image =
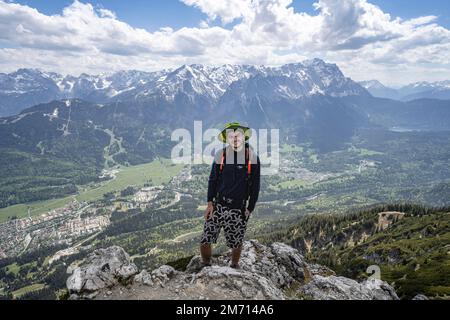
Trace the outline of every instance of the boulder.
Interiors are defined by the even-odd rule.
[[[399,299],[394,289],[387,283],[377,279],[370,279],[360,283],[354,280],[348,278],[335,276],[323,277],[325,276],[315,275],[310,282],[300,288],[301,294],[309,298],[316,300],[397,300]]]
[[[191,290],[202,293],[200,294],[205,297],[215,297],[219,300],[221,296],[227,299],[240,299],[277,300],[282,300],[286,298],[284,294],[280,288],[273,284],[271,280],[264,277],[257,273],[246,271],[242,269],[238,270],[225,266],[214,266],[204,268],[197,274],[193,275],[192,280],[188,283],[192,286]]]
[[[153,281],[151,275],[145,270],[142,271],[134,277],[134,282],[140,284],[149,285],[153,285]]]
[[[126,284],[134,275],[138,273],[138,269],[134,263],[130,262],[129,256],[122,247],[114,246],[109,248],[97,250],[90,254],[83,263],[72,271],[72,275],[68,278],[66,284],[70,294],[72,294],[72,298],[91,298],[100,290],[113,287],[119,284]]]

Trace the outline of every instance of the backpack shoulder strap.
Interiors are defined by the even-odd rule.
[[[252,156],[251,151],[249,147],[246,147],[246,163],[247,175],[250,176],[251,174],[252,169],[252,165],[251,156]]]
[[[249,146],[246,146],[246,151],[245,149],[246,155],[246,169],[247,173],[246,182],[246,191],[245,198],[246,202],[248,200],[250,196],[250,192],[252,185],[252,166],[251,155],[252,157],[251,151]]]
[[[226,159],[226,149],[225,147],[222,151],[221,160],[219,170],[220,173],[222,173],[222,171],[223,171]]]

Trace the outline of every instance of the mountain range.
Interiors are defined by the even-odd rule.
[[[2,109],[4,114],[17,114],[0,119],[0,131],[4,138],[0,147],[23,147],[22,151],[47,152],[51,154],[56,145],[67,144],[56,140],[70,141],[72,145],[90,145],[99,139],[103,141],[109,138],[103,130],[110,130],[117,139],[122,139],[122,146],[133,154],[129,162],[144,161],[139,155],[144,153],[146,161],[156,147],[155,139],[161,140],[155,129],[160,128],[169,137],[167,133],[176,128],[184,127],[194,120],[203,120],[207,126],[217,126],[231,120],[243,121],[257,128],[282,128],[296,139],[317,139],[334,144],[340,140],[349,138],[356,127],[366,122],[366,116],[355,112],[339,99],[349,96],[358,96],[370,98],[370,94],[358,84],[345,76],[337,66],[317,59],[275,68],[262,66],[231,66],[211,67],[200,65],[183,66],[177,69],[151,73],[132,71],[119,72],[109,76],[94,76],[82,75],[77,78],[27,69],[23,69],[9,75],[2,75],[1,92]],[[63,148],[60,154],[72,154]],[[24,106],[44,102],[29,108]],[[99,151],[106,147],[103,143]],[[327,136],[332,140],[322,139]]]
[[[354,130],[371,122],[383,126],[417,126],[421,129],[446,129],[449,109],[446,102],[435,99],[424,101],[401,102],[375,98],[362,86],[344,75],[336,64],[328,64],[318,58],[279,67],[226,65],[218,67],[198,65],[184,65],[177,69],[156,72],[124,71],[106,75],[91,76],[83,74],[78,77],[47,73],[34,69],[21,69],[14,73],[0,75],[0,114],[9,116],[0,121],[4,126],[0,127],[0,131],[9,130],[19,125],[21,121],[36,110],[42,110],[40,120],[57,122],[60,118],[64,119],[64,112],[57,106],[66,104],[71,99],[76,101],[73,105],[93,106],[88,108],[70,108],[72,125],[76,120],[91,121],[100,113],[100,121],[112,116],[116,121],[126,115],[129,123],[138,122],[157,124],[164,123],[168,129],[178,127],[192,120],[203,120],[208,125],[218,125],[232,119],[243,121],[257,128],[283,128],[295,140],[323,140],[328,137],[332,138],[332,143],[352,135]],[[81,109],[85,113],[77,115]],[[428,113],[424,120],[423,112]],[[37,108],[31,107],[40,104]]]
[[[8,169],[8,163],[36,162],[35,158],[51,159],[52,166],[60,161],[65,169],[68,163],[76,163],[76,173],[87,167],[99,169],[114,164],[138,164],[148,162],[159,156],[169,157],[173,143],[170,139],[172,130],[179,128],[193,129],[194,120],[202,120],[205,127],[221,127],[227,121],[242,121],[255,128],[280,128],[280,143],[309,143],[320,151],[336,150],[351,139],[358,130],[370,128],[437,131],[450,130],[450,100],[420,99],[406,102],[372,96],[364,87],[344,75],[337,65],[315,59],[279,67],[226,65],[219,67],[198,65],[182,66],[178,69],[155,72],[125,71],[108,75],[94,76],[82,75],[78,78],[28,69],[22,69],[12,74],[0,76],[0,97],[3,113],[13,114],[0,119],[0,150],[4,159],[0,166],[3,178],[17,179],[17,174]],[[79,178],[83,181],[90,180],[87,176]],[[57,172],[69,172],[62,168]]]
[[[444,99],[442,100],[450,99],[450,80],[435,82],[418,82],[407,85],[397,89],[391,88],[384,85],[379,80],[372,80],[368,81],[363,81],[358,83],[369,91],[374,97],[386,98],[404,101],[409,101],[426,98],[431,99]]]
[[[406,101],[424,98],[435,99],[450,99],[450,80],[432,83],[426,82],[418,82],[396,89],[385,86],[377,80],[364,81],[357,83],[345,77],[335,64],[328,64],[318,58],[297,63],[275,67],[244,65],[225,65],[216,67],[200,65],[184,65],[178,68],[151,72],[133,70],[95,75],[82,74],[78,76],[66,75],[34,69],[21,69],[8,74],[0,73],[0,116],[8,116],[17,114],[28,107],[57,100],[77,98],[95,103],[108,103],[120,101],[141,100],[151,97],[159,97],[168,101],[175,101],[182,92],[194,103],[216,104],[224,97],[230,98],[234,91],[248,90],[245,95],[246,100],[259,93],[255,86],[258,81],[260,86],[268,85],[270,95],[291,100],[319,94],[337,97],[353,95],[365,95],[369,93],[375,97]],[[267,80],[264,85],[261,79]],[[264,91],[262,96],[266,96]]]
[[[336,65],[327,64],[321,60],[315,59],[295,64],[291,64],[276,68],[263,66],[237,65],[225,65],[218,67],[214,67],[199,65],[184,65],[174,70],[164,70],[156,72],[128,71],[122,71],[110,74],[92,75],[82,74],[77,77],[32,69],[21,69],[9,74],[0,74],[0,116],[5,116],[17,114],[25,108],[41,103],[47,103],[53,100],[69,99],[76,98],[96,103],[107,103],[121,101],[142,100],[159,97],[170,102],[175,101],[182,93],[193,103],[200,103],[216,104],[232,88],[238,89],[249,80],[263,78],[272,78],[276,83],[272,94],[291,99],[318,94],[325,94],[333,96],[340,96],[356,94],[365,94],[365,90],[356,83],[344,76]]]

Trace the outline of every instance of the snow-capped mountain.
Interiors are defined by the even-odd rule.
[[[380,128],[405,127],[423,130],[448,130],[450,126],[450,100],[420,100],[405,102],[373,97],[365,88],[343,75],[337,66],[318,59],[278,67],[235,65],[215,67],[199,65],[182,66],[176,69],[157,72],[125,71],[94,76],[83,74],[77,77],[24,69],[8,75],[0,75],[2,102],[10,100],[13,112],[18,105],[33,102],[33,106],[13,116],[0,118],[0,148],[19,147],[28,152],[42,152],[43,148],[64,158],[76,159],[83,156],[85,150],[96,150],[95,159],[102,162],[106,144],[111,143],[111,132],[128,152],[116,154],[116,161],[139,163],[150,159],[156,154],[170,155],[170,132],[179,128],[191,128],[194,121],[201,120],[205,127],[222,127],[224,122],[241,121],[256,129],[280,129],[281,135],[299,143],[311,143],[320,150],[333,150],[348,142],[357,130],[375,127]],[[47,103],[39,103],[38,99],[53,100]]]
[[[418,82],[407,85],[398,89],[395,89],[387,87],[377,80],[372,80],[368,81],[363,81],[358,83],[369,91],[374,97],[386,98],[405,101],[410,101],[423,98],[434,99],[441,99],[445,100],[450,99],[450,80],[430,83],[431,82]]]
[[[86,74],[82,74],[77,77],[69,75],[65,76],[55,73],[49,73],[41,71],[37,69],[19,69],[18,71],[8,74],[0,74],[0,116],[5,116],[19,113],[23,109],[42,103],[46,103],[54,100],[78,98],[98,103],[106,103],[118,96],[138,87],[142,87],[149,83],[153,83],[168,72],[167,70],[157,72],[127,71],[122,71],[111,74],[90,75]]]
[[[181,99],[192,104],[215,105],[225,96],[228,90],[232,88],[234,93],[238,87],[255,88],[245,93],[247,99],[255,95],[266,96],[270,95],[274,98],[297,99],[304,96],[319,95],[338,97],[353,95],[366,95],[367,91],[355,82],[345,77],[337,66],[333,64],[328,64],[318,58],[294,64],[289,64],[277,67],[242,65],[205,66],[197,64],[193,65],[184,65],[174,70],[164,70],[156,72],[130,71],[122,71],[110,74],[91,75],[83,74],[77,77],[69,75],[65,76],[55,73],[48,73],[34,69],[21,69],[16,72],[8,74],[0,74],[0,116],[16,114],[27,107],[53,100],[77,98],[96,103],[105,103],[119,101],[132,101],[156,98],[164,101],[171,102]],[[255,83],[267,83],[262,86],[255,86]]]
[[[58,75],[53,73],[44,73],[35,69],[20,69],[15,72],[8,74],[0,74],[0,115],[9,115],[18,113],[25,108],[42,102],[50,101],[59,96],[60,90],[56,84]]]
[[[107,102],[111,99],[129,91],[139,88],[145,87],[147,84],[152,83],[168,72],[165,70],[158,72],[145,72],[132,70],[130,71],[122,71],[111,74],[103,74],[94,76],[85,74],[81,74],[79,77],[67,76],[58,81],[57,85],[61,90],[62,98],[80,98],[93,101],[94,102]]]
[[[400,91],[403,100],[412,100],[424,98],[445,99],[450,99],[450,79],[445,81],[433,82],[419,82],[411,84],[401,88]]]
[[[397,100],[400,99],[400,94],[397,89],[390,88],[382,84],[380,81],[376,80],[371,80],[367,81],[363,81],[358,83],[372,94],[372,95],[376,97],[393,99]]]
[[[125,94],[118,97],[122,100],[144,98],[153,96],[157,96],[173,103],[180,94],[186,96],[190,102],[195,103],[201,98],[211,103],[217,102],[233,82],[256,73],[256,68],[249,66],[237,66],[227,65],[220,67],[212,67],[200,65],[184,65],[170,72],[162,72],[158,78],[144,86],[135,86]]]

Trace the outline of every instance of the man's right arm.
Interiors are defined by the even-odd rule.
[[[211,216],[214,210],[214,206],[213,202],[216,195],[217,185],[217,170],[218,170],[216,162],[214,161],[212,165],[212,167],[210,175],[208,180],[208,184],[207,203],[208,201],[207,207],[205,211],[205,220],[208,220]]]
[[[215,161],[213,161],[213,162],[210,174],[208,181],[208,185],[207,202],[213,202],[214,199],[216,195],[217,185],[217,178],[218,174],[217,169],[218,171],[217,165]]]

